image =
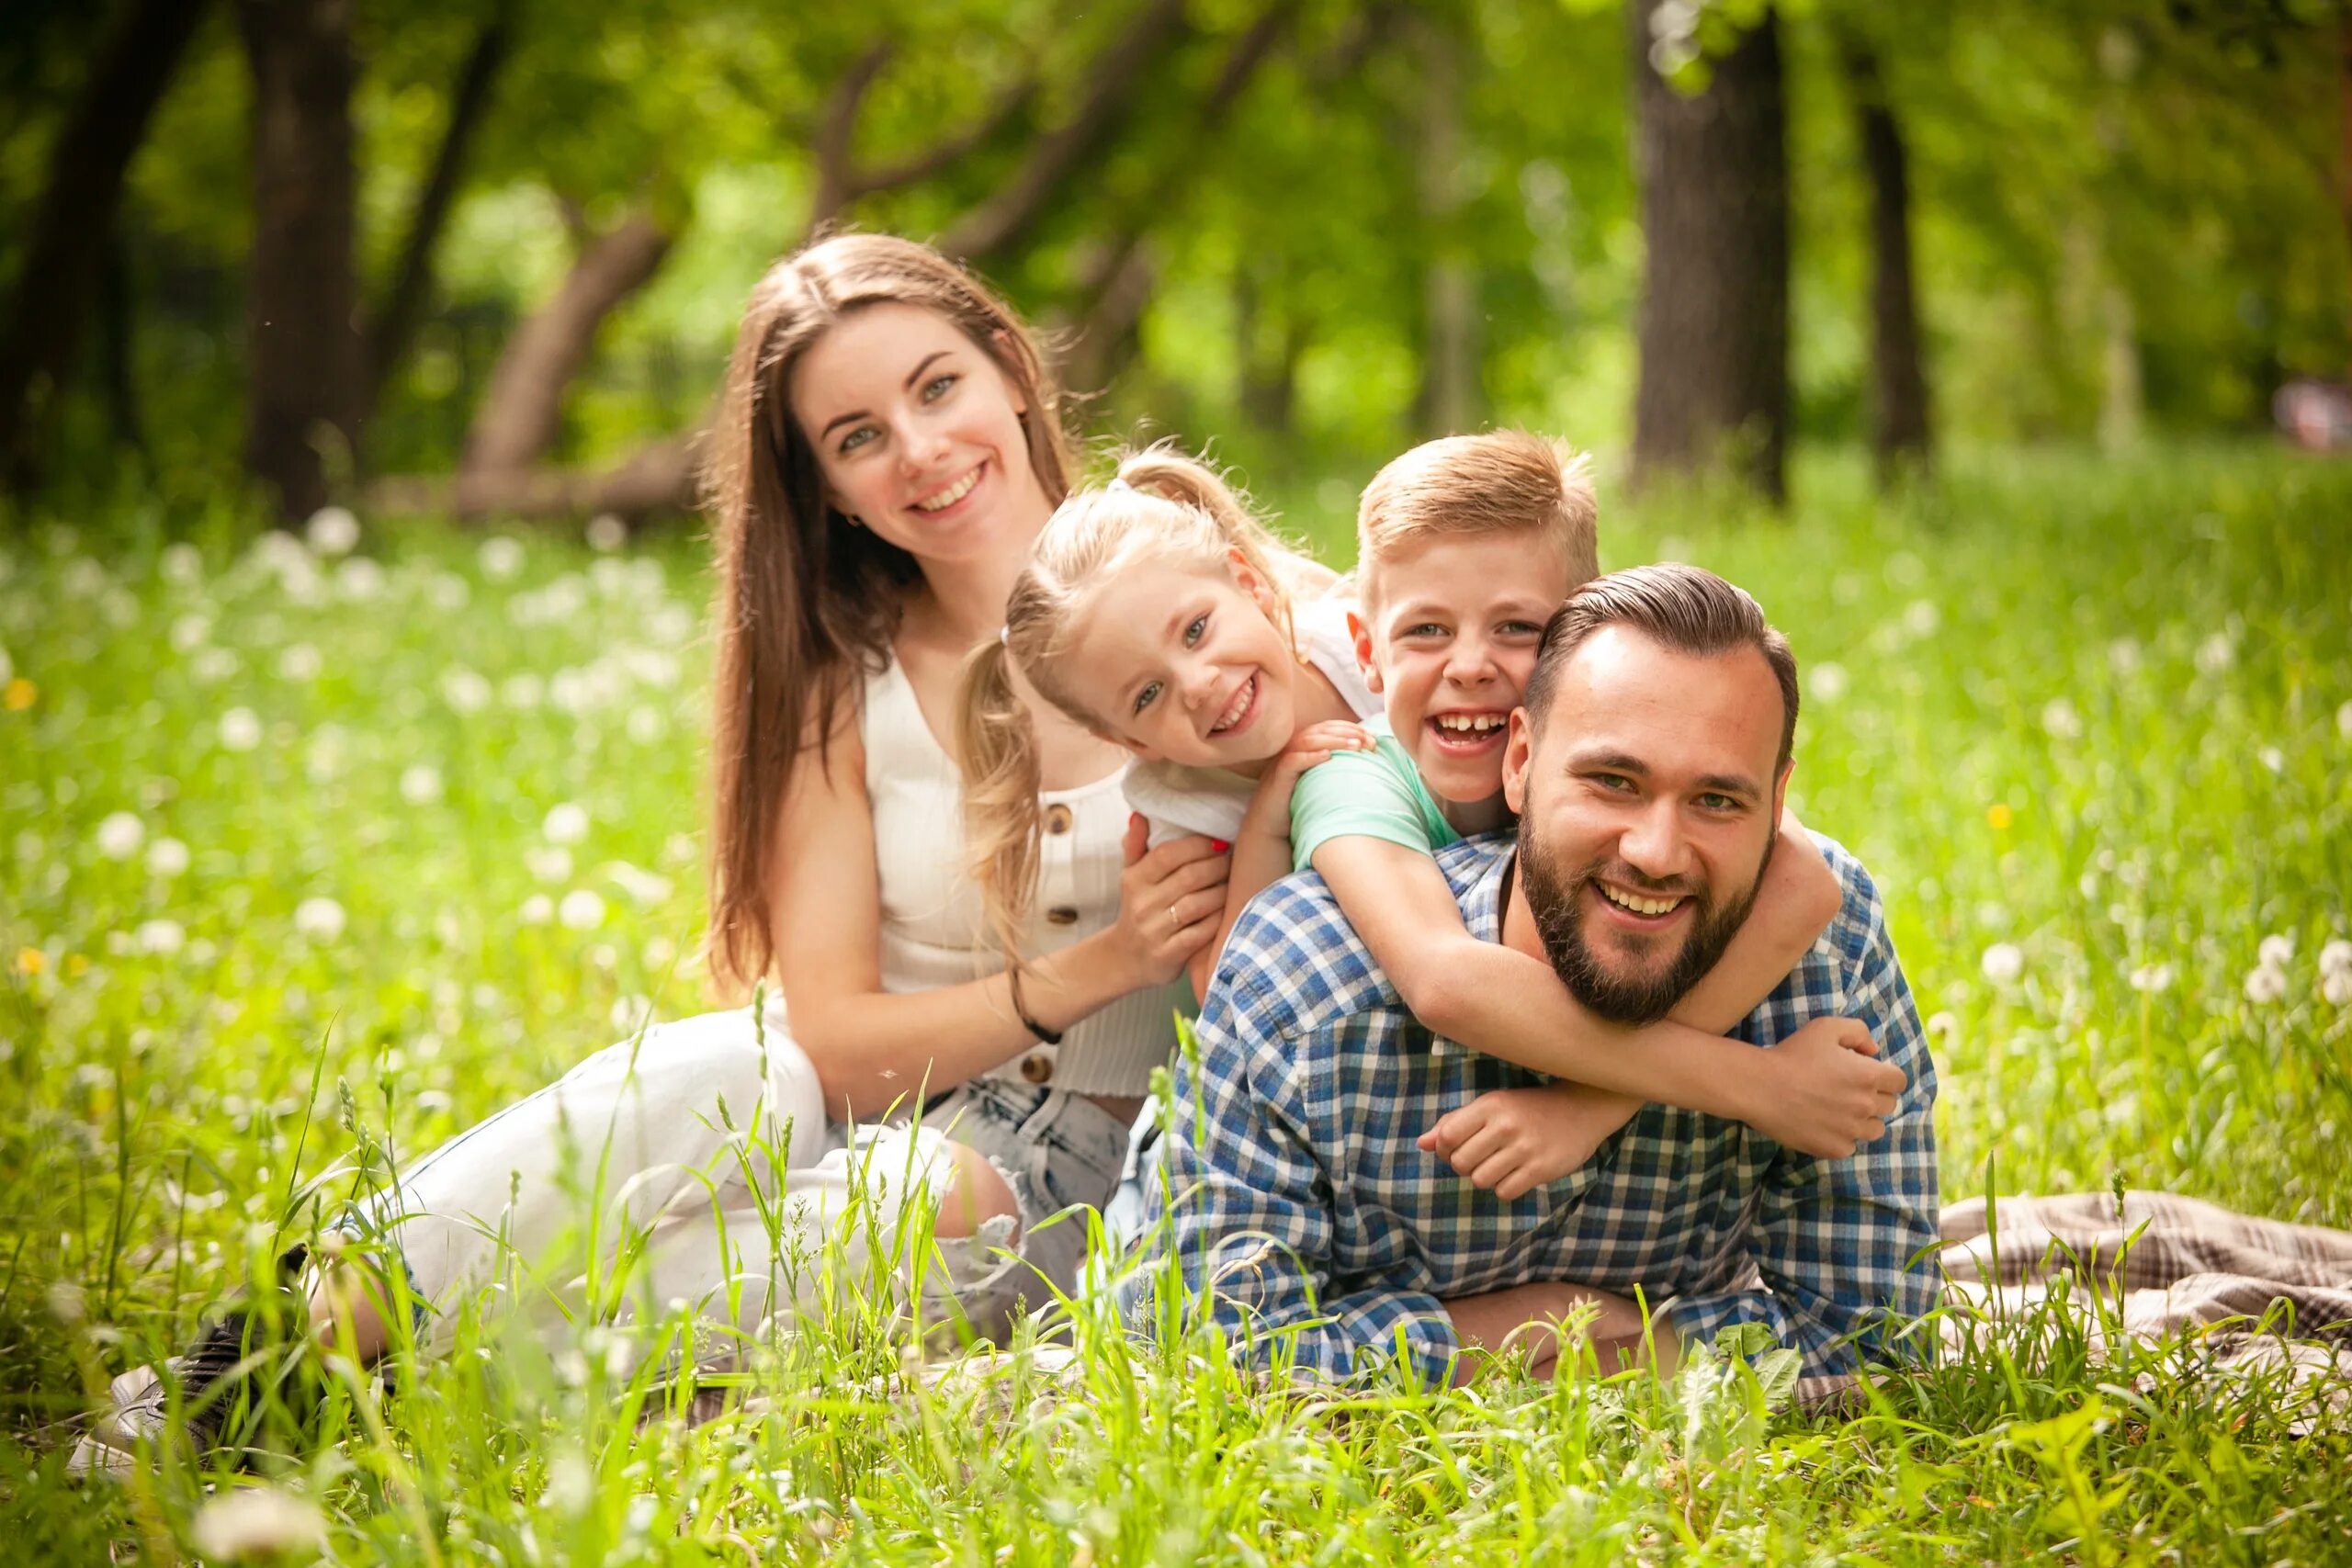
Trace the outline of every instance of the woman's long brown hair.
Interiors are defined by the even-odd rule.
[[[865,529],[854,527],[826,503],[818,457],[790,411],[789,380],[797,359],[838,321],[870,305],[907,303],[933,310],[957,327],[1004,372],[1022,397],[1029,457],[1048,503],[1058,503],[1069,489],[1069,462],[1058,385],[1023,322],[990,288],[934,249],[886,235],[840,234],[816,242],[776,264],[753,288],[730,360],[704,477],[718,561],[712,776],[711,917],[705,954],[714,986],[737,998],[767,974],[780,936],[773,928],[771,886],[780,808],[798,758],[813,750],[821,760],[859,678],[885,668],[906,592],[921,577],[915,558]]]

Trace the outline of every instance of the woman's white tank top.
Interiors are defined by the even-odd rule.
[[[967,873],[958,769],[925,723],[912,687],[895,660],[865,682],[862,729],[880,888],[880,974],[886,991],[902,993],[967,982],[1002,970],[1003,956],[988,931],[979,890]],[[1076,789],[1044,792],[1039,886],[1023,947],[1032,954],[1050,952],[1108,928],[1116,919],[1124,838],[1129,809],[1117,771]],[[1092,1094],[1136,1096],[1148,1092],[1151,1069],[1169,1061],[1174,1043],[1173,1012],[1193,1010],[1190,987],[1182,981],[1128,994],[1066,1030],[1059,1046],[1035,1045],[990,1075]]]

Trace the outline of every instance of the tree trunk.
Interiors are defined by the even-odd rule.
[[[1463,186],[1463,53],[1460,41],[1444,23],[1431,22],[1421,27],[1422,82],[1419,193],[1428,258],[1423,276],[1423,354],[1419,414],[1425,436],[1471,433],[1479,418],[1479,353],[1477,338],[1477,282],[1475,264],[1459,231],[1466,197]]]
[[[1925,468],[1930,454],[1929,413],[1914,280],[1906,149],[1874,51],[1861,40],[1849,39],[1840,52],[1856,108],[1858,137],[1871,192],[1872,391],[1870,438],[1879,479],[1885,485],[1905,470]]]
[[[368,337],[363,408],[372,414],[392,373],[404,355],[431,293],[434,256],[461,182],[465,156],[492,99],[494,84],[513,47],[514,0],[498,0],[497,9],[484,24],[452,91],[449,118],[428,175],[420,192],[383,306],[374,313]]]
[[[139,402],[135,359],[136,308],[129,248],[119,232],[109,235],[100,279],[97,309],[101,390],[117,445],[128,450],[143,471],[148,458]]]
[[[103,267],[127,171],[168,85],[207,8],[207,0],[135,0],[99,56],[51,153],[40,205],[31,217],[7,319],[0,333],[0,455],[11,484],[32,479],[44,412],[65,377],[92,288]]]
[[[1645,250],[1644,290],[1638,315],[1639,363],[1634,454],[1636,477],[1726,464],[1775,501],[1783,499],[1789,402],[1789,218],[1782,70],[1776,17],[1769,9],[1731,51],[1711,61],[1712,79],[1705,92],[1686,96],[1660,76],[1651,59],[1652,17],[1660,0],[1630,0],[1636,103],[1635,155]]]
[[[326,447],[338,443],[337,464],[347,471],[356,443],[362,367],[354,272],[355,178],[350,104],[356,71],[350,38],[351,0],[237,0],[254,81],[254,229],[248,289],[247,457],[250,472],[272,493],[281,519],[297,521],[325,502],[331,490]]]
[[[497,363],[468,438],[460,470],[469,476],[525,470],[552,449],[560,433],[563,393],[590,355],[597,331],[608,315],[653,276],[673,245],[675,235],[639,210],[586,245],[554,297],[517,328]]]

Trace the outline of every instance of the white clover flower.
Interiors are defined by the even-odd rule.
[[[548,810],[542,826],[543,837],[551,844],[576,844],[586,839],[590,827],[590,818],[585,809],[574,803],[564,802]]]
[[[1982,955],[1981,967],[1985,978],[1997,985],[2007,985],[2017,980],[2023,972],[2024,956],[2020,948],[2014,943],[1997,942],[1988,947]]]
[[[2283,971],[2267,964],[2258,965],[2247,975],[2244,984],[2244,991],[2248,1000],[2257,1004],[2266,1004],[2278,1000],[2286,993],[2287,978]]]
[[[526,867],[537,881],[552,884],[569,881],[573,870],[573,858],[570,850],[560,846],[536,846],[525,852]]]
[[[345,599],[356,602],[372,601],[381,596],[387,584],[387,576],[381,565],[369,558],[355,557],[345,560],[339,565],[335,576],[336,588]]]
[[[2322,996],[2330,1004],[2338,1008],[2352,1007],[2352,969],[2328,973],[2323,976],[2320,987]]]
[[[420,762],[409,765],[401,773],[399,787],[403,799],[414,806],[428,806],[442,800],[444,793],[443,780],[438,771],[429,764]]]
[[[109,860],[123,861],[137,853],[144,841],[146,829],[141,818],[128,811],[117,811],[105,818],[98,826],[96,836],[96,846],[100,853]]]
[[[2158,963],[2140,966],[2132,971],[2129,977],[2129,984],[2133,991],[2149,994],[2161,993],[2170,987],[2175,978],[2175,972],[2172,964]]]
[[[191,854],[187,845],[175,838],[165,837],[157,839],[148,851],[147,865],[151,874],[161,878],[169,879],[177,877],[187,870],[191,861]]]
[[[277,673],[281,678],[291,681],[307,682],[317,678],[323,667],[323,658],[314,646],[307,643],[298,643],[288,646],[281,653],[277,662]]]
[[[361,530],[359,522],[350,511],[339,506],[326,506],[314,513],[306,525],[305,536],[310,547],[321,557],[337,557],[346,555],[359,543]]]
[[[1919,598],[1910,603],[1904,612],[1903,622],[1905,628],[1912,637],[1922,638],[1931,636],[1939,629],[1940,623],[1940,610],[1933,601]]]
[[[158,562],[160,574],[167,581],[183,585],[194,583],[201,578],[203,566],[201,552],[193,545],[183,540],[166,546],[160,554]]]
[[[440,571],[434,574],[426,582],[424,592],[428,604],[446,613],[454,613],[466,607],[470,599],[470,586],[465,579],[454,573]]]
[[[179,953],[186,944],[186,930],[176,921],[161,918],[146,920],[135,931],[133,941],[136,950],[144,953],[166,956]]]
[[[2257,953],[2258,963],[2267,967],[2282,968],[2293,958],[2294,945],[2292,938],[2285,934],[2274,933],[2264,937],[2258,944]]]
[[[500,687],[500,698],[509,708],[530,709],[538,706],[545,698],[545,683],[543,678],[532,671],[522,671],[507,678]]]
[[[526,900],[518,912],[518,919],[526,926],[544,926],[553,919],[554,906],[552,899],[546,894],[534,894]]]
[[[446,671],[440,681],[445,700],[453,710],[462,715],[479,711],[492,701],[492,689],[487,679],[472,670],[458,665]]]
[[[610,553],[619,550],[627,544],[628,527],[618,516],[608,513],[593,517],[585,527],[585,538],[590,547],[601,553]]]
[[[2217,675],[2230,668],[2234,661],[2235,650],[2233,639],[2226,631],[2214,631],[2201,640],[2195,652],[2194,660],[2197,671],[2207,675]]]
[[[209,1560],[233,1562],[323,1551],[326,1545],[326,1523],[317,1506],[277,1487],[239,1487],[208,1501],[195,1517],[191,1532],[198,1553]]]
[[[1819,703],[1833,704],[1838,701],[1849,689],[1849,677],[1844,665],[1834,661],[1823,661],[1810,667],[1807,675],[1806,685],[1813,699]]]
[[[340,938],[346,927],[346,915],[343,907],[332,897],[315,896],[302,901],[294,911],[293,921],[296,931],[309,940],[321,943],[331,943]]]
[[[2318,969],[2324,976],[2352,973],[2352,942],[2335,938],[2324,944],[2318,958]]]
[[[2069,741],[2078,739],[2083,732],[2083,723],[2078,712],[2068,698],[2062,696],[2052,699],[2043,706],[2040,719],[2045,731],[2054,739]]]
[[[485,576],[494,581],[503,581],[513,578],[522,570],[526,560],[525,547],[520,540],[505,536],[495,536],[483,541],[478,552],[479,564]]]
[[[565,927],[577,931],[589,931],[600,926],[605,918],[606,907],[604,898],[590,889],[573,889],[563,897],[558,908],[558,918]]]

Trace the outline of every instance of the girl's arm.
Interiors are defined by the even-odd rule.
[[[1204,1002],[1208,983],[1224,943],[1248,904],[1257,894],[1293,870],[1291,845],[1291,797],[1299,776],[1340,750],[1370,750],[1374,744],[1369,731],[1357,723],[1329,720],[1303,728],[1259,780],[1234,844],[1225,907],[1215,939],[1195,953],[1188,967],[1196,999]]]
[[[1761,1051],[1707,1031],[1732,1027],[1774,987],[1804,950],[1799,945],[1768,981],[1747,970],[1741,986],[1753,995],[1744,1007],[1727,994],[1701,998],[1697,989],[1668,1021],[1633,1030],[1603,1021],[1575,1001],[1549,966],[1510,947],[1472,938],[1443,877],[1427,854],[1380,840],[1352,835],[1331,840],[1315,851],[1314,864],[1409,1009],[1430,1029],[1489,1055],[1582,1084],[1747,1122],[1790,1148],[1838,1158],[1883,1132],[1885,1096],[1901,1090],[1901,1072],[1819,1036],[1810,1049]],[[1767,930],[1784,945],[1792,935],[1776,914]],[[1750,965],[1773,962],[1751,946]],[[1762,912],[1772,877],[1757,906]],[[1806,946],[1821,928],[1804,933]],[[1699,998],[1696,1018],[1685,1014]]]
[[[999,1066],[1036,1043],[1012,1005],[1008,974],[910,994],[885,992],[879,971],[880,903],[871,806],[865,790],[863,745],[853,707],[825,750],[805,749],[785,792],[770,887],[777,947],[772,966],[786,1003],[792,1036],[817,1069],[831,1114],[870,1119],[922,1094],[938,1092]],[[1119,919],[1112,928],[1026,963],[1021,970],[1021,1001],[1036,1023],[1059,1032],[1133,989],[1170,980],[1216,928],[1209,918],[1223,902],[1224,862],[1201,837],[1180,840],[1145,852],[1139,820],[1129,830]],[[1166,913],[1171,905],[1191,923],[1171,932]]]

